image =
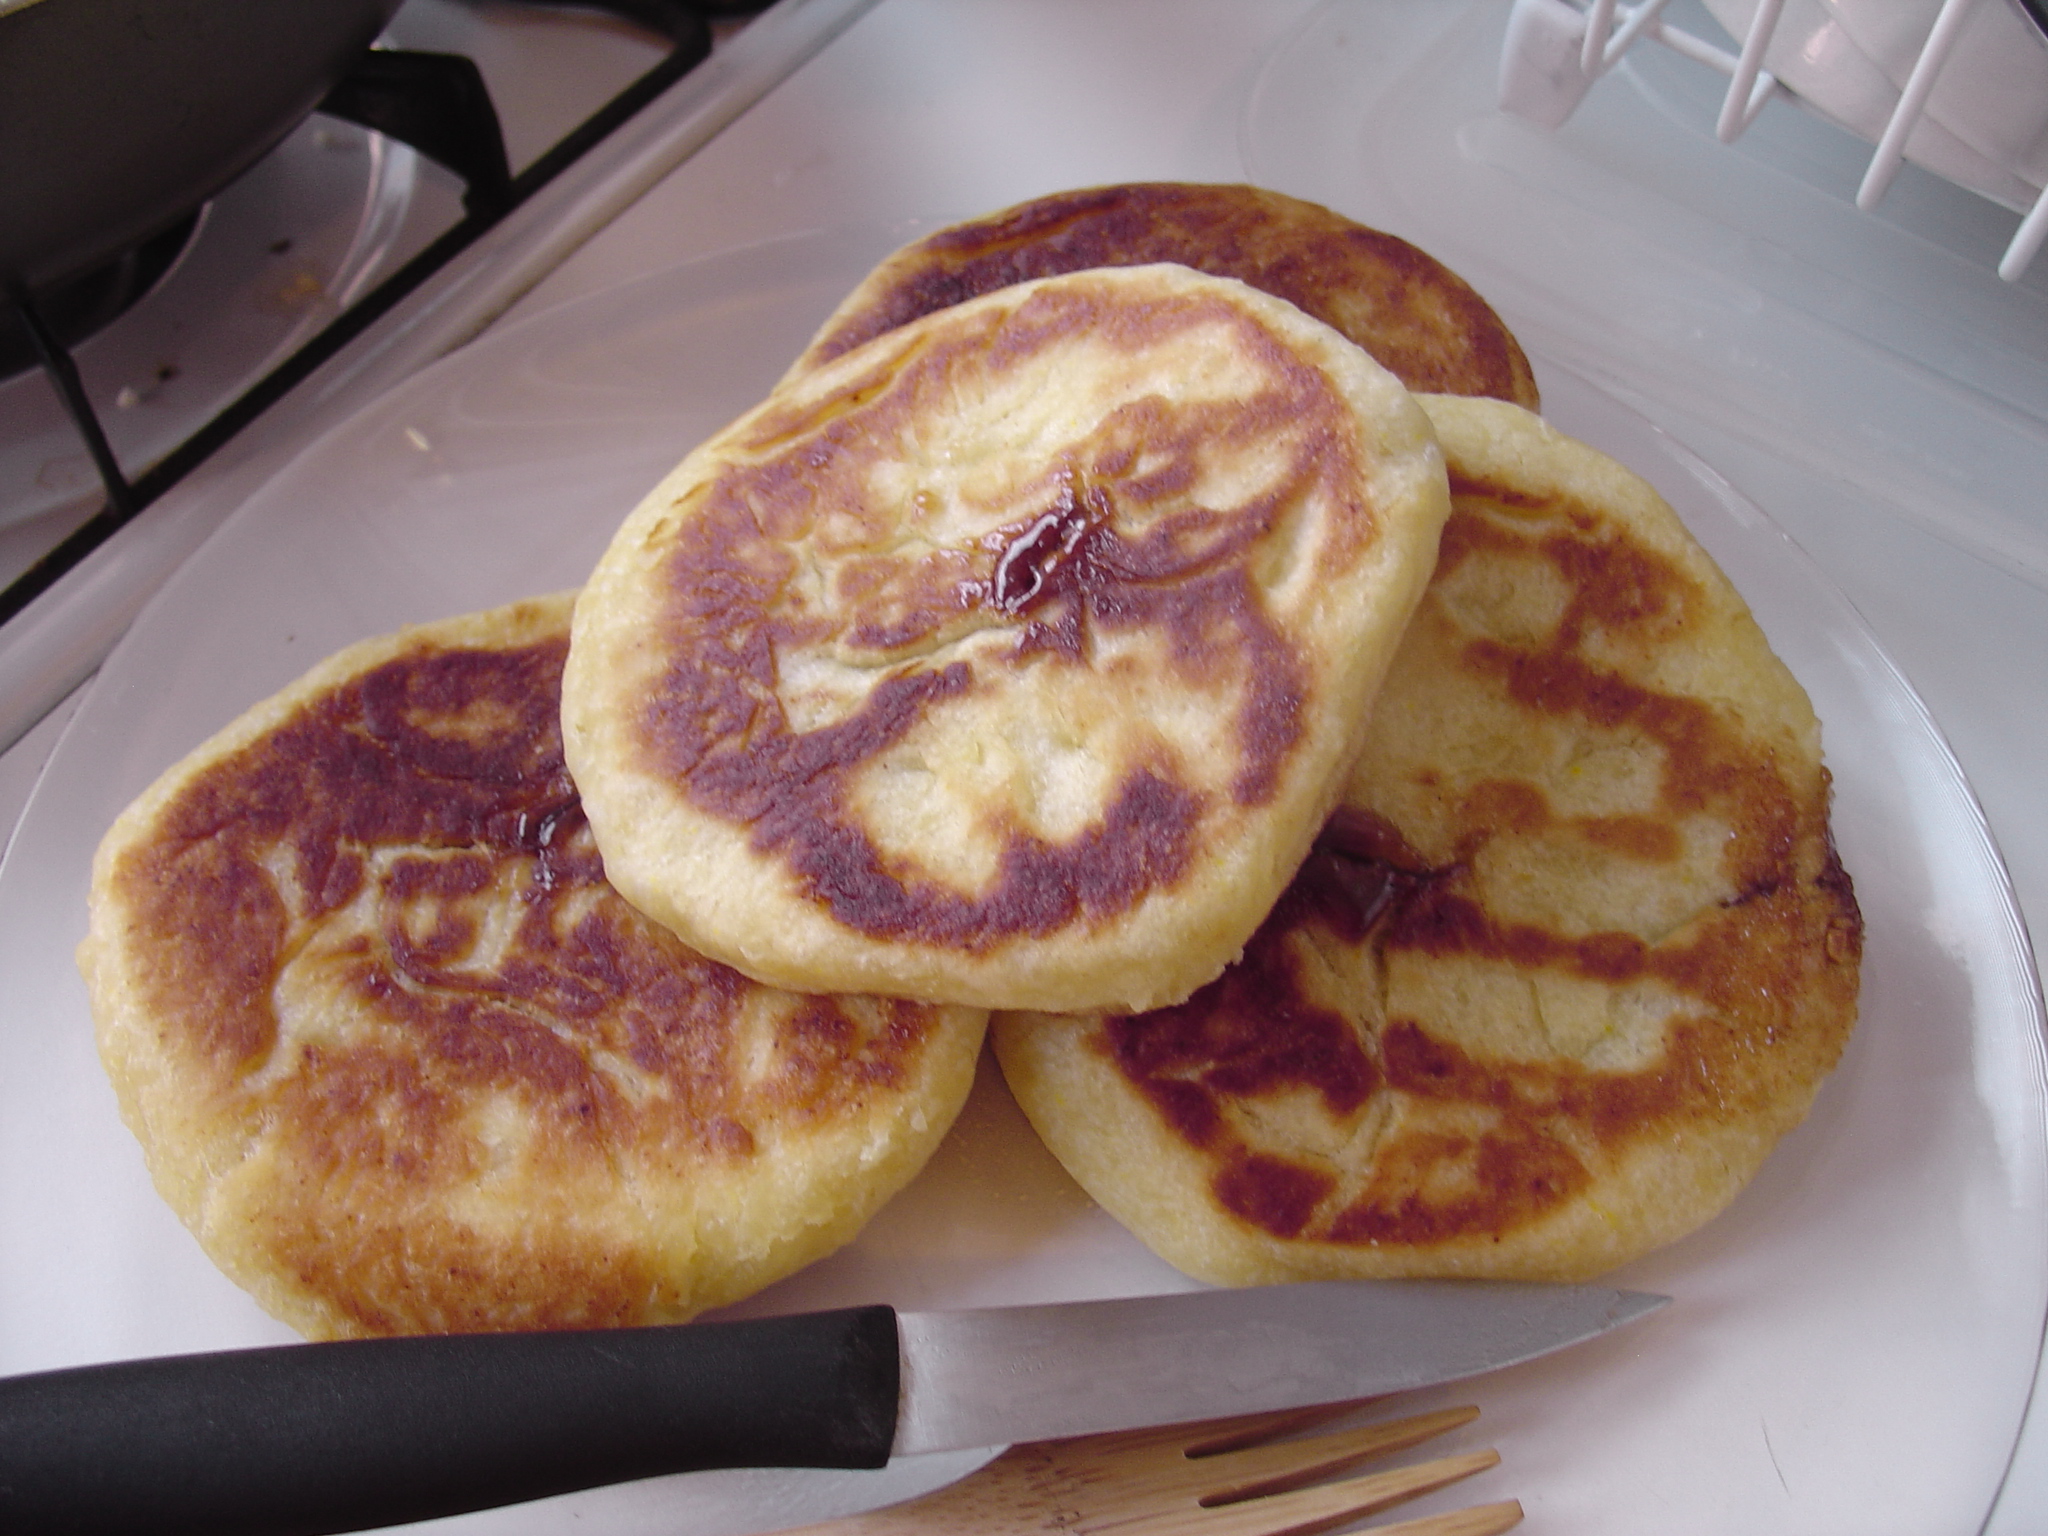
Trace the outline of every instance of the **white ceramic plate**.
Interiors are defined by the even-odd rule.
[[[1812,1114],[1723,1218],[1617,1278],[1674,1295],[1674,1307],[1620,1335],[1456,1390],[1484,1406],[1468,1442],[1498,1444],[1506,1466],[1450,1499],[1522,1497],[1533,1529],[1577,1534],[1974,1532],[2000,1477],[2030,1377],[2048,1279],[2042,1250],[2044,1082],[2038,996],[2007,885],[1968,790],[1918,702],[1854,614],[1779,531],[1706,468],[1602,393],[1543,368],[1552,417],[1653,477],[1741,586],[1822,714],[1838,787],[1837,831],[1869,923],[1863,1024]],[[117,809],[187,748],[342,644],[402,624],[575,584],[638,495],[696,440],[759,396],[839,296],[901,232],[864,231],[807,237],[692,264],[595,296],[490,337],[421,375],[311,447],[180,570],[109,661],[57,748],[0,874],[0,1372],[139,1354],[281,1341],[285,1334],[215,1272],[154,1196],[94,1061],[82,986],[72,968],[93,846]],[[929,1170],[848,1249],[755,1300],[754,1312],[871,1300],[928,1308],[1187,1288],[1093,1207],[1044,1155],[994,1079],[985,1077],[959,1129]],[[973,1465],[968,1455],[872,1474],[706,1473],[447,1522],[472,1531],[737,1531],[775,1527],[911,1491]]]

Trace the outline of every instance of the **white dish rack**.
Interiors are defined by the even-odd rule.
[[[2041,151],[2048,151],[2048,45],[2031,7],[2022,12],[2020,0],[1884,0],[1892,46],[1873,59],[1860,48],[1853,0],[1708,0],[1708,9],[1740,43],[1736,51],[1663,20],[1668,0],[1515,0],[1504,39],[1500,70],[1500,106],[1543,127],[1557,128],[1573,113],[1594,81],[1610,71],[1637,41],[1654,42],[1729,77],[1714,130],[1722,143],[1733,143],[1781,91],[1875,144],[1856,195],[1858,209],[1874,209],[1907,158],[2024,215],[1996,267],[2008,283],[2021,277],[2048,238],[2048,176],[2043,176]],[[1948,103],[1962,103],[1963,120],[1951,123],[1932,110],[1944,85]],[[1992,60],[1998,78],[1970,77],[1969,66]],[[1911,35],[1899,49],[1901,23]]]

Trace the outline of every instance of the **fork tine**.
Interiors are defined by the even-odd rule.
[[[1156,1458],[1176,1464],[1186,1458],[1203,1458],[1269,1442],[1281,1436],[1298,1433],[1351,1414],[1376,1400],[1370,1399],[1260,1412],[1207,1420],[1175,1422],[1068,1437],[1046,1442],[1076,1449],[1113,1449],[1119,1458]]]
[[[1495,1466],[1500,1459],[1495,1451],[1487,1450],[1362,1476],[1338,1483],[1299,1489],[1265,1498],[1246,1499],[1213,1506],[1206,1500],[1196,1511],[1161,1512],[1156,1520],[1140,1518],[1120,1527],[1121,1536],[1139,1536],[1149,1530],[1181,1536],[1287,1536],[1323,1530],[1347,1520],[1377,1512]]]
[[[1376,1527],[1360,1536],[1499,1536],[1519,1523],[1523,1517],[1522,1507],[1518,1501],[1511,1500],[1426,1516],[1389,1526]]]
[[[1364,1409],[1380,1399],[1370,1398],[1285,1410],[1275,1410],[1162,1428],[1162,1433],[1183,1439],[1191,1433],[1199,1433],[1201,1438],[1185,1445],[1183,1454],[1192,1459],[1206,1458],[1269,1442],[1280,1437],[1311,1429]]]
[[[1213,1440],[1187,1447],[1186,1457],[1204,1462],[1201,1471],[1219,1480],[1201,1503],[1210,1506],[1270,1495],[1315,1482],[1371,1458],[1409,1448],[1477,1419],[1479,1410],[1468,1406],[1437,1411],[1404,1419],[1366,1425],[1298,1441],[1246,1445],[1240,1436],[1229,1443],[1244,1447],[1212,1451]]]

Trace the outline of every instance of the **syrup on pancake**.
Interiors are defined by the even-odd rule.
[[[1300,858],[1356,753],[1364,710],[1432,559],[1446,494],[1425,419],[1395,380],[1342,338],[1271,297],[1173,265],[1080,272],[1014,287],[929,315],[798,379],[695,453],[626,521],[579,602],[564,695],[569,757],[619,889],[698,947],[766,981],[825,992],[852,987],[995,1006],[1142,1005],[1184,996],[1233,956]]]

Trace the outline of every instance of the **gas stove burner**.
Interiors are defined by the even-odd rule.
[[[582,0],[574,7],[534,6],[562,18],[607,12],[627,27],[562,19],[558,28],[570,79],[608,82],[611,96],[571,92],[562,99],[594,106],[582,119],[521,102],[521,129],[546,128],[525,142],[515,171],[479,58],[501,65],[526,24],[459,0],[407,0],[405,13],[282,144],[214,197],[177,241],[168,236],[70,291],[0,294],[0,625],[8,622],[155,500],[526,199],[699,63],[760,0]],[[516,54],[529,79],[547,57],[522,43]]]
[[[164,277],[193,238],[201,218],[197,209],[167,229],[87,273],[30,295],[38,316],[59,345],[72,350],[123,315]],[[0,307],[0,381],[36,368],[40,361],[26,328],[10,307]]]
[[[351,124],[316,117],[190,220],[184,241],[132,298],[116,324],[103,324],[72,346],[72,358],[115,456],[124,467],[154,463],[347,306],[386,264],[413,195],[418,158],[412,150]],[[97,504],[104,490],[73,420],[42,370],[8,368],[0,383],[0,525],[48,517],[70,506]],[[10,314],[6,339],[27,349],[30,338]],[[50,313],[39,300],[38,313],[55,329]]]

